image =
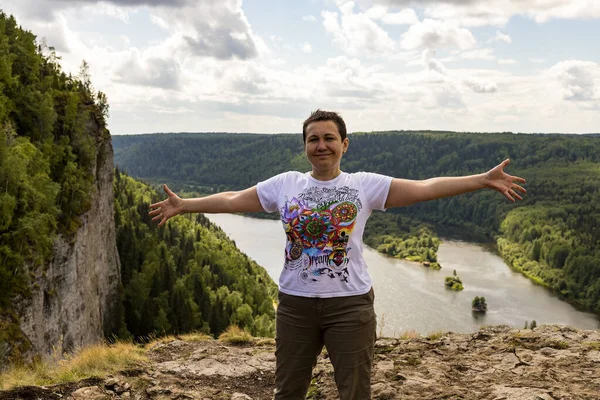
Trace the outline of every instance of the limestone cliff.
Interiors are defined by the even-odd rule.
[[[113,176],[113,150],[110,135],[103,125],[90,118],[85,131],[95,138],[98,151],[92,167],[95,174],[94,190],[91,196],[91,209],[81,216],[82,224],[73,239],[59,236],[55,241],[52,261],[45,267],[32,272],[33,295],[20,306],[21,330],[31,345],[30,355],[35,354],[47,355],[54,353],[59,354],[100,341],[115,325],[116,308],[118,304],[118,292],[120,281],[120,266],[116,243],[114,219]]]

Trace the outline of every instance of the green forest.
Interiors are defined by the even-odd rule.
[[[18,319],[13,300],[29,296],[30,291],[29,272],[46,264],[51,259],[53,239],[58,233],[71,238],[80,225],[80,215],[89,209],[95,173],[93,169],[98,151],[104,141],[111,140],[105,125],[108,105],[104,94],[93,89],[85,62],[77,78],[61,72],[54,49],[37,44],[35,35],[19,27],[15,19],[0,12],[0,343],[4,340],[19,341]]]
[[[386,254],[435,263],[439,236],[496,243],[498,250],[508,263],[535,281],[556,291],[560,296],[587,309],[600,312],[600,137],[593,135],[434,132],[426,131],[391,131],[387,132],[361,132],[350,134],[350,147],[342,162],[342,169],[348,172],[370,171],[408,179],[425,179],[437,176],[453,176],[485,172],[507,158],[512,159],[507,172],[527,179],[527,194],[522,202],[510,203],[499,193],[487,190],[391,210],[372,216],[365,232],[365,242]],[[132,175],[156,183],[168,182],[176,190],[210,193],[217,191],[243,189],[275,174],[289,170],[308,171],[310,167],[304,157],[301,134],[262,135],[258,134],[187,133],[127,136],[114,136],[115,163]]]
[[[73,242],[84,213],[90,209],[95,186],[97,160],[108,158],[111,136],[105,125],[109,109],[106,95],[94,89],[87,63],[83,61],[78,76],[64,74],[54,49],[38,43],[35,35],[19,26],[15,18],[0,12],[0,349],[7,342],[12,344],[14,359],[28,350],[28,342],[19,329],[19,311],[16,307],[37,289],[32,282],[33,271],[42,271],[51,262],[54,241],[59,235]],[[150,223],[147,213],[150,202],[159,199],[149,187],[117,171],[115,175],[115,218],[122,279],[120,329],[112,333],[122,338],[142,339],[152,335],[197,331],[218,334],[231,324],[238,324],[256,335],[274,336],[274,301],[277,288],[265,271],[241,253],[223,233],[201,215],[195,219],[179,218],[160,230]]]
[[[152,188],[116,170],[114,183],[115,203],[115,221],[123,291],[123,310],[121,329],[117,336],[124,338],[132,336],[138,339],[154,335],[175,334],[196,331],[218,335],[230,325],[235,324],[257,336],[274,337],[274,301],[278,288],[264,269],[238,250],[231,240],[202,214],[176,218],[159,229],[148,214],[150,204],[159,201],[160,197]]]

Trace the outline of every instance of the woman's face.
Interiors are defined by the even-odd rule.
[[[347,150],[349,141],[348,138],[342,140],[336,124],[332,121],[317,121],[309,124],[306,129],[306,136],[305,151],[309,161],[312,165],[314,169],[327,170],[339,165],[343,153]]]

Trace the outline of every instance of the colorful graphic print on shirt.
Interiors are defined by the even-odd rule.
[[[363,208],[359,197],[358,190],[345,186],[341,188],[330,188],[310,187],[289,201],[287,197],[285,204],[280,211],[282,221],[287,237],[284,267],[288,270],[297,272],[299,281],[308,284],[314,284],[335,279],[348,283],[351,278],[348,269],[348,265],[350,253],[349,240],[355,225],[358,213]]]

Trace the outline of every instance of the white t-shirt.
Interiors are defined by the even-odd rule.
[[[285,251],[284,267],[279,280],[279,288],[283,293],[306,297],[320,297],[325,298],[358,295],[366,293],[371,289],[372,281],[362,255],[363,247],[362,237],[367,219],[373,210],[384,210],[392,178],[384,175],[363,172],[353,173],[342,173],[331,181],[320,181],[313,178],[310,173],[302,173],[293,171],[280,174],[257,184],[257,190],[260,202],[265,211],[272,212],[279,211],[287,239]]]

